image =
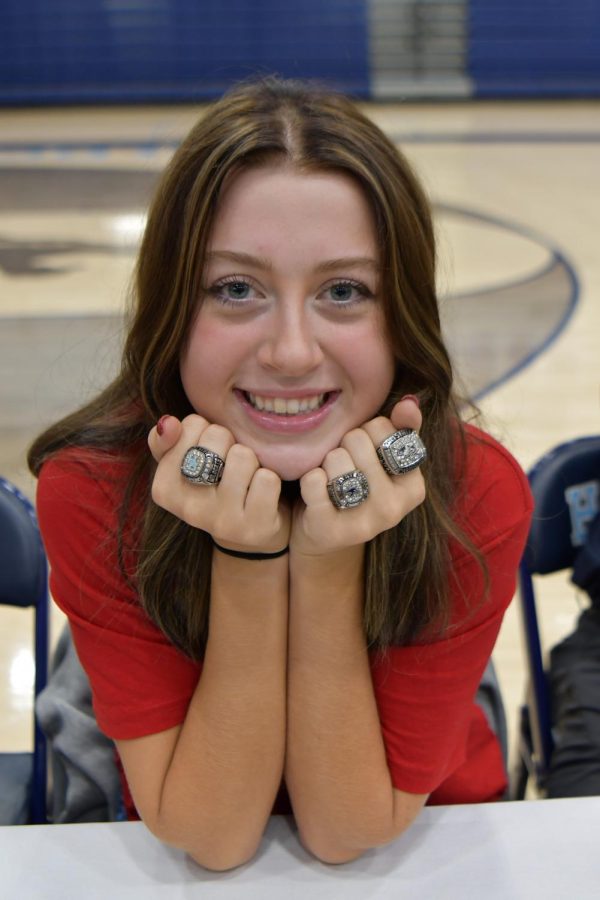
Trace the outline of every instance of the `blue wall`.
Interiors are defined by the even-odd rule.
[[[371,74],[377,60],[368,30],[376,15],[401,23],[422,10],[427,27],[442,28],[446,11],[457,8],[457,1],[430,3],[426,0],[386,0],[208,0],[0,0],[0,104],[200,100],[218,95],[233,81],[263,73],[316,78],[357,96],[374,96]],[[468,11],[468,45],[464,73],[467,90],[478,96],[600,95],[600,0],[464,0]],[[422,35],[409,50],[415,56],[424,39]]]
[[[600,0],[470,0],[469,73],[474,80],[476,93],[482,96],[505,95],[600,95]]]
[[[260,73],[278,73],[285,76],[318,78],[358,96],[368,94],[366,0],[305,0],[295,3],[273,0],[109,0],[0,0],[0,103],[195,99],[219,95],[231,82]]]

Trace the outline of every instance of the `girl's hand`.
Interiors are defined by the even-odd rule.
[[[276,552],[289,544],[290,514],[285,504],[280,503],[281,480],[273,471],[260,467],[257,457],[250,448],[236,443],[232,434],[224,427],[207,422],[203,417],[193,414],[180,421],[174,416],[163,417],[160,421],[161,435],[156,426],[149,432],[148,443],[157,466],[152,486],[152,498],[157,505],[170,512],[191,526],[208,532],[216,543],[227,548],[248,552]],[[199,445],[214,451],[225,460],[222,479],[217,485],[197,485],[186,480],[179,470],[188,448]]]
[[[305,474],[300,482],[302,501],[295,507],[290,542],[290,552],[307,556],[320,556],[349,547],[363,545],[378,534],[396,525],[425,499],[424,479],[419,468],[399,476],[389,476],[383,468],[375,451],[385,437],[402,428],[420,429],[422,418],[417,404],[413,399],[407,398],[398,402],[392,411],[391,418],[378,417],[347,433],[342,440],[340,446],[327,454],[322,466]],[[334,507],[327,492],[327,482],[339,475],[355,470],[361,470],[368,479],[370,492],[366,501],[354,508],[339,510]]]

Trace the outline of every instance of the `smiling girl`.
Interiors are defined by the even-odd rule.
[[[130,816],[139,815],[154,833],[209,868],[228,869],[253,857],[271,813],[293,811],[303,845],[325,862],[344,862],[399,835],[428,802],[473,802],[500,798],[507,787],[499,744],[474,699],[514,586],[532,508],[526,481],[515,460],[490,437],[461,421],[453,391],[451,366],[441,335],[435,287],[435,248],[429,206],[407,162],[389,140],[345,98],[297,83],[271,79],[237,88],[211,107],[179,148],[156,192],[139,255],[135,303],[120,374],[99,398],[42,434],[30,451],[30,466],[39,477],[38,512],[50,562],[52,595],[68,616],[79,656],[91,682],[96,719],[118,748]]]

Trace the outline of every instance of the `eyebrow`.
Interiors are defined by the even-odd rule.
[[[269,259],[252,255],[244,252],[223,250],[207,251],[206,261],[219,260],[231,261],[243,265],[248,265],[266,271],[272,271],[273,265]],[[381,270],[379,263],[374,258],[357,256],[358,257],[342,257],[321,262],[315,268],[315,272],[326,272],[343,268],[367,267],[377,271]]]

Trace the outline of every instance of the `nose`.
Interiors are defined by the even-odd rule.
[[[310,311],[306,309],[303,300],[298,302],[283,303],[276,308],[266,324],[266,332],[258,353],[258,360],[264,367],[292,377],[296,377],[307,374],[319,366],[324,356],[319,337],[317,325]]]

